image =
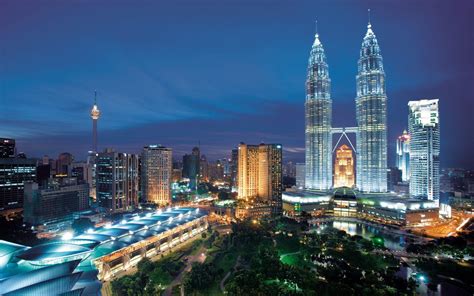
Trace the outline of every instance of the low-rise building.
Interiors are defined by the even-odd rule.
[[[412,227],[424,226],[429,225],[437,221],[439,214],[438,202],[434,201],[410,198],[403,198],[393,194],[387,193],[361,193],[348,188],[340,188],[333,192],[327,191],[309,191],[283,192],[283,203],[284,215],[291,217],[295,217],[299,216],[304,212],[316,217],[350,217],[359,218],[385,224],[391,224]]]
[[[24,221],[33,225],[39,225],[52,223],[64,220],[72,220],[73,213],[85,210],[89,208],[89,184],[80,184],[49,186],[45,188],[40,188],[36,182],[25,182],[24,209]]]
[[[271,216],[273,207],[271,205],[262,203],[251,203],[253,204],[248,204],[238,205],[235,210],[235,217],[238,219],[262,219],[260,218]]]

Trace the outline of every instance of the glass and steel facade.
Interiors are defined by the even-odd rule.
[[[305,164],[303,163],[296,163],[296,188],[300,190],[304,189],[305,187]]]
[[[363,40],[358,63],[358,73],[356,77],[357,86],[356,109],[356,115],[358,127],[357,140],[357,156],[356,160],[357,174],[357,179],[356,184],[359,190],[363,192],[387,192],[387,99],[385,87],[385,76],[381,51],[374,33],[369,22],[366,35]]]
[[[402,172],[402,181],[407,182],[410,176],[410,170],[409,172],[410,164],[409,162],[410,158],[410,136],[406,130],[405,130],[402,135],[398,137],[397,141],[396,152],[397,153],[396,158],[396,165],[398,169]]]
[[[332,123],[332,103],[330,91],[331,85],[325,53],[317,33],[310,53],[307,76],[306,85],[305,118],[306,123],[305,136],[305,172],[306,176],[305,181],[305,187],[310,189],[325,190],[332,188],[332,137],[331,133]]]
[[[112,150],[107,150],[98,154],[96,162],[96,182],[97,198],[101,207],[113,212],[132,209],[138,205],[138,156],[134,154],[119,153]]]
[[[410,146],[410,171],[411,171],[409,188],[411,197],[433,200],[439,200],[440,182],[439,184],[440,177],[439,173],[440,163],[439,154],[440,156],[440,140],[439,117],[439,107],[437,98],[432,100],[427,100],[411,101],[408,103],[409,109],[409,132],[411,137]]]
[[[11,208],[18,208],[23,206],[24,187],[24,183],[28,181],[36,181],[36,160],[32,159],[14,158],[0,158],[0,210]]]

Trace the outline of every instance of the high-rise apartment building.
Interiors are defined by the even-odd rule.
[[[439,108],[438,99],[411,101],[408,103],[409,109],[409,114],[408,121],[410,138],[410,178],[409,182],[410,194],[413,197],[431,200],[438,200],[440,188],[440,133]]]
[[[241,143],[238,148],[238,198],[247,200],[254,199],[268,204],[272,206],[273,213],[277,214],[281,212],[282,200],[281,202],[282,192],[282,146],[279,144],[271,144],[249,145]]]
[[[404,130],[402,135],[397,138],[396,154],[396,166],[402,173],[402,181],[406,182],[409,181],[410,175],[410,136],[406,130]]]
[[[357,138],[357,156],[356,160],[357,172],[357,178],[356,182],[358,189],[364,192],[387,192],[387,99],[385,87],[385,75],[381,51],[371,25],[369,21],[366,34],[363,40],[358,63],[358,73],[356,77],[357,86],[356,109],[356,115],[358,127]]]
[[[354,177],[354,162],[353,153],[351,148],[344,144],[336,150],[336,154],[334,168],[334,188],[343,187],[350,187],[354,186],[355,182]]]
[[[172,158],[172,149],[157,145],[144,146],[141,156],[141,186],[142,198],[148,202],[151,202],[163,206],[171,203],[171,184],[173,175]]]
[[[322,44],[319,39],[319,35],[317,33],[309,57],[306,85],[305,118],[306,122],[305,139],[305,151],[306,175],[305,186],[310,189],[326,190],[332,188],[332,136],[331,132],[332,126],[332,103],[330,91],[331,85],[326,57]]]
[[[103,153],[98,153],[96,161],[96,189],[97,199],[101,206],[112,212],[132,209],[138,205],[138,156],[134,154],[118,153],[111,149],[106,149]]]
[[[0,158],[5,158],[14,157],[15,155],[15,140],[13,139],[4,138],[0,138]]]

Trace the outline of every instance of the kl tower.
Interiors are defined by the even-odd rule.
[[[92,150],[95,154],[98,150],[97,131],[97,122],[100,116],[100,112],[97,105],[97,93],[95,90],[94,103],[93,107],[91,110],[90,114],[92,119],[93,125],[93,143]]]

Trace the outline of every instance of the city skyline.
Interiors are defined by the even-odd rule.
[[[441,133],[443,137],[441,167],[474,167],[468,151],[474,138],[457,127],[468,125],[468,113],[472,106],[469,78],[473,73],[472,44],[465,41],[473,29],[465,1],[454,7],[440,2],[421,2],[411,6],[389,2],[382,4],[367,2],[353,4],[342,1],[334,5],[304,2],[297,7],[285,2],[278,2],[271,8],[261,5],[243,6],[207,3],[212,9],[205,15],[192,16],[193,5],[187,2],[147,6],[158,15],[182,9],[182,19],[155,18],[143,8],[114,7],[104,20],[102,13],[110,6],[105,2],[92,14],[86,13],[91,5],[68,6],[51,4],[48,11],[35,11],[30,17],[14,20],[16,16],[34,8],[34,4],[7,4],[0,34],[6,42],[2,45],[1,89],[0,100],[5,107],[0,112],[5,123],[1,129],[2,136],[16,139],[19,150],[36,157],[47,154],[53,157],[64,151],[71,152],[78,159],[84,159],[91,146],[90,118],[88,113],[93,102],[93,90],[98,89],[98,104],[102,112],[99,127],[99,152],[108,147],[137,154],[142,146],[154,143],[172,147],[177,156],[184,154],[200,141],[202,153],[214,160],[228,155],[238,142],[279,142],[283,144],[286,160],[302,161],[304,153],[304,82],[308,50],[314,38],[314,19],[319,19],[319,30],[331,71],[334,126],[354,126],[355,77],[361,39],[366,31],[367,18],[366,9],[370,7],[377,36],[383,48],[384,66],[387,78],[388,114],[388,146],[389,167],[395,163],[395,139],[407,126],[406,102],[423,98],[439,98],[443,114]],[[127,11],[135,22],[127,21],[113,28],[109,25],[124,15]],[[50,28],[49,33],[36,36],[32,24],[39,29]],[[28,55],[25,50],[34,45],[37,51]],[[25,32],[27,38],[20,40],[13,36]],[[285,7],[294,12],[294,17],[282,12]],[[141,29],[143,33],[132,36],[129,32]],[[190,43],[194,53],[186,57]],[[59,41],[64,51],[58,56]],[[65,22],[62,27],[55,26],[58,21]],[[422,12],[424,17],[423,23],[418,18]],[[212,28],[218,22],[222,28]],[[88,25],[79,26],[86,19]],[[106,29],[113,33],[105,36]]]
[[[159,295],[337,295],[462,296],[474,293],[474,211],[474,137],[470,120],[474,105],[474,1],[465,0],[381,0],[287,0],[63,1],[5,0],[0,7],[0,266],[0,293],[7,295],[101,295],[136,296]]]

